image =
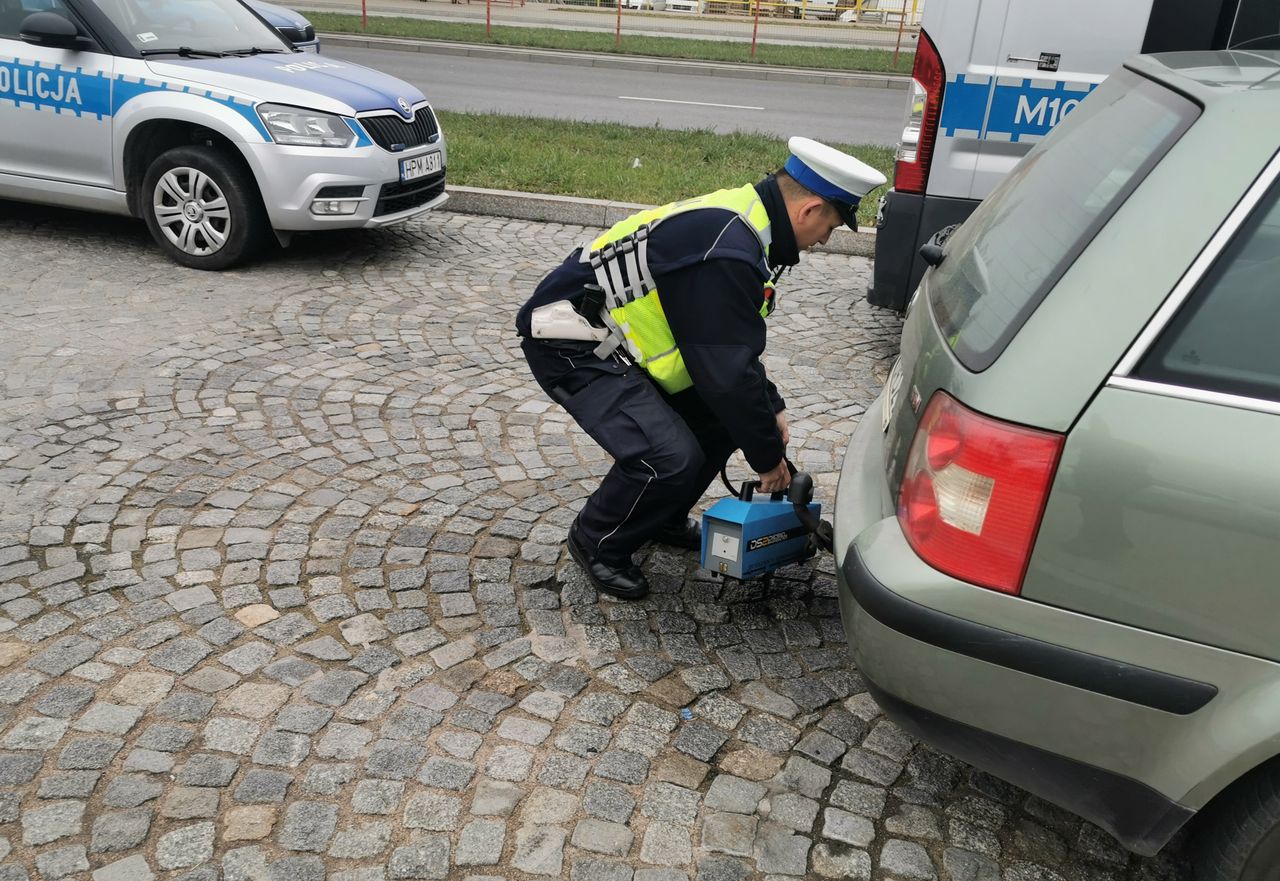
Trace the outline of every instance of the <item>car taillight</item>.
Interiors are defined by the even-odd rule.
[[[924,193],[937,134],[945,82],[945,72],[941,57],[929,36],[922,30],[919,35],[912,74],[912,92],[903,134],[896,156],[894,187],[899,192]]]
[[[974,584],[1012,594],[1019,593],[1064,440],[1060,434],[1013,425],[971,411],[942,391],[931,398],[913,439],[899,493],[898,518],[910,545],[925,562],[945,573]]]

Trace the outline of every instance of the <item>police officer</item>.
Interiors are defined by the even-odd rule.
[[[886,181],[879,172],[847,154],[805,138],[791,138],[785,167],[761,182],[639,212],[573,252],[542,281],[516,318],[524,353],[536,380],[616,462],[569,529],[567,548],[598,590],[628,600],[647,595],[648,583],[631,554],[649,539],[684,548],[700,548],[700,527],[687,516],[733,451],[740,448],[767,493],[787,488],[790,479],[784,455],[789,438],[784,402],[759,360],[765,346],[765,320],[777,304],[776,282],[782,270],[798,263],[800,252],[825,241],[841,223],[856,229],[855,213],[860,197]]]

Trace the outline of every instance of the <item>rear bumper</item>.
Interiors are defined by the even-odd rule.
[[[872,681],[867,679],[870,692],[887,716],[906,732],[958,758],[1066,808],[1102,827],[1133,852],[1148,856],[1157,854],[1194,813],[1136,781],[949,719],[889,694]]]
[[[921,739],[1095,822],[1138,853],[1154,854],[1222,783],[1197,791],[1208,779],[1234,777],[1220,769],[1230,752],[1216,723],[1242,680],[1223,665],[1241,663],[1222,652],[969,585],[928,567],[910,548],[897,521],[888,482],[881,414],[883,395],[865,412],[848,448],[835,501],[835,547],[842,618],[857,667],[891,718]],[[1213,684],[1232,683],[1232,695],[1217,695]],[[1256,707],[1257,697],[1245,690],[1248,704]]]
[[[934,746],[1078,814],[1105,829],[1131,850],[1146,855],[1155,855],[1195,812],[1141,783],[1118,774],[957,721],[914,704],[884,689],[865,668],[863,672],[881,709],[900,727]],[[1213,686],[1082,653],[946,615],[903,598],[878,581],[866,567],[856,548],[849,548],[840,570],[842,583],[856,605],[855,615],[866,614],[903,636],[925,641],[939,648],[1057,681],[1075,679],[1074,685],[1109,697],[1122,690],[1128,699],[1150,706],[1163,702],[1165,712],[1188,713],[1200,708],[1217,693]]]

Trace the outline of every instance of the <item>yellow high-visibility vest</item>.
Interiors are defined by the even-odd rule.
[[[724,213],[726,226],[739,220],[755,233],[766,259],[771,239],[769,216],[753,185],[744,185],[642,211],[623,220],[582,248],[581,261],[590,264],[605,298],[601,317],[612,333],[596,350],[598,357],[605,357],[620,345],[625,347],[635,362],[646,370],[665,392],[674,393],[690,388],[693,384],[667,322],[647,259],[648,239],[654,228],[667,219],[686,212],[711,209]],[[769,317],[774,300],[774,290],[766,283],[765,300],[760,310],[762,317]]]

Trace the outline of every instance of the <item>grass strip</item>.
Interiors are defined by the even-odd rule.
[[[521,47],[753,64],[822,70],[910,73],[914,54],[902,52],[895,67],[890,50],[759,44],[754,58],[750,54],[749,43],[623,34],[621,48],[616,46],[613,33],[505,26],[493,26],[491,36],[486,36],[484,25],[401,17],[370,16],[367,30],[362,29],[360,16],[341,13],[307,11],[306,15],[320,32],[362,34]]]
[[[788,155],[785,139],[756,134],[718,134],[707,130],[675,131],[610,123],[561,121],[541,118],[437,111],[448,143],[448,173],[450,184],[648,204],[658,204],[756,181],[780,167]],[[886,146],[835,145],[883,172],[892,181],[893,149]],[[873,224],[880,189],[862,199],[858,215],[861,227]]]

